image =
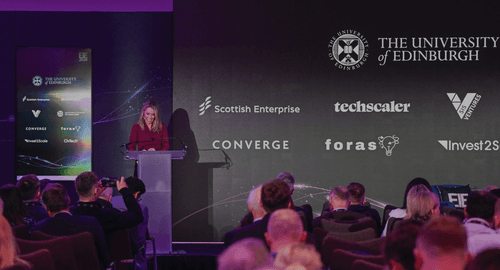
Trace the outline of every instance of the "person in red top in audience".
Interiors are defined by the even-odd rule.
[[[159,110],[159,106],[153,101],[148,101],[143,105],[138,123],[134,124],[131,130],[129,141],[128,150],[135,151],[137,145],[137,150],[144,151],[169,150],[169,146],[168,133],[166,124],[161,121]]]

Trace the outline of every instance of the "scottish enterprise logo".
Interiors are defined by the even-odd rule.
[[[209,108],[213,107],[215,113],[228,114],[252,114],[250,113],[259,114],[279,114],[277,115],[286,114],[291,114],[300,113],[300,107],[290,106],[292,105],[282,106],[267,106],[255,105],[251,106],[247,105],[231,105],[227,106],[219,105],[212,105],[212,97],[208,96],[199,106],[199,116],[203,115],[207,112]]]

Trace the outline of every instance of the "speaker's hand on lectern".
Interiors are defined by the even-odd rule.
[[[128,188],[128,187],[125,181],[125,178],[122,176],[118,182],[117,180],[117,188],[119,192],[122,188]]]

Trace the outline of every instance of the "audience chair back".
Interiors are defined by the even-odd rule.
[[[398,207],[391,205],[386,205],[384,208],[382,224],[382,226],[386,226],[385,225],[389,217],[389,213],[394,209],[398,208]]]
[[[337,249],[331,254],[330,259],[328,263],[327,268],[339,270],[350,270],[353,263],[357,260],[362,260],[380,265],[384,265],[385,263],[383,255],[379,255],[375,256],[371,255],[362,255],[354,253],[350,251],[340,250],[342,249]]]
[[[115,232],[111,234],[108,240],[109,247],[108,245],[110,260],[114,262],[116,269],[121,270],[128,270],[128,264],[120,262],[123,260],[128,260],[133,259],[131,242],[130,241],[130,237],[128,229],[124,229]]]
[[[59,237],[50,240],[42,241],[34,241],[19,239],[17,241],[21,255],[31,253],[42,249],[46,249],[50,251],[52,258],[54,262],[55,270],[59,270],[78,269],[75,258],[73,248],[72,242],[69,237]]]
[[[28,226],[27,226],[23,224],[21,225],[19,225],[12,228],[14,236],[19,239],[30,240],[31,237]]]
[[[332,232],[328,232],[327,236],[332,236],[341,239],[354,242],[359,242],[374,239],[377,237],[377,231],[372,228],[368,228],[363,230],[355,232],[342,233]]]
[[[99,269],[99,261],[93,237],[91,233],[87,232],[83,232],[72,236],[67,236],[70,238],[75,256],[75,258],[77,265],[77,270],[90,270]]]
[[[321,254],[322,250],[323,241],[326,236],[327,236],[328,233],[329,232],[321,228],[314,228],[313,231],[313,235],[314,237],[316,250]]]
[[[350,270],[381,270],[385,269],[385,266],[374,263],[369,262],[362,260],[356,260],[351,266]]]
[[[387,222],[387,234],[388,234],[392,231],[397,227],[399,223],[403,221],[403,218],[397,218],[391,217]]]
[[[44,241],[54,239],[58,237],[56,236],[51,235],[38,231],[34,231],[31,236],[31,240],[34,241]]]
[[[49,250],[45,249],[40,249],[42,250],[35,251],[31,253],[20,255],[20,259],[22,259],[32,264],[33,265],[33,269],[54,270],[55,270],[55,268],[53,258]]]
[[[335,250],[339,249],[347,251],[363,252],[372,255],[381,255],[381,247],[383,238],[376,238],[371,240],[360,242],[356,242],[348,241],[329,236],[324,238],[322,247],[321,248],[321,255],[324,265],[328,264],[328,259]]]
[[[23,264],[15,264],[14,265],[7,267],[1,269],[3,270],[32,270],[29,267]]]

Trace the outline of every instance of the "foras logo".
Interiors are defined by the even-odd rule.
[[[464,120],[469,120],[469,119],[477,105],[481,97],[479,94],[475,93],[467,93],[465,97],[462,101],[460,99],[456,93],[447,93],[447,94],[449,98],[456,110],[460,118]]]
[[[34,76],[36,77],[33,77],[32,81],[33,85],[38,87],[42,85],[43,82],[42,77],[38,76]]]
[[[344,30],[337,33],[337,37],[333,36],[330,41],[328,47],[330,51],[328,55],[331,61],[336,61],[335,66],[343,70],[353,70],[358,68],[362,66],[366,60],[368,56],[368,43],[365,37],[358,32],[353,30]]]
[[[386,137],[381,136],[378,138],[380,146],[384,149],[385,149],[386,153],[387,156],[391,156],[393,148],[398,144],[399,144],[399,138],[394,135],[390,136],[384,136]]]
[[[210,106],[211,108],[211,96],[208,96],[205,100],[200,106],[199,104],[200,109],[198,110],[200,111],[199,115],[204,115],[206,111]]]
[[[356,142],[350,141],[345,143],[340,141],[334,142],[330,139],[327,139],[325,142],[326,149],[327,151],[331,150],[333,144],[333,149],[337,151],[346,150],[364,151],[367,150],[373,151],[377,149],[377,141],[371,141],[366,143],[361,141]],[[399,142],[399,138],[394,135],[390,136],[382,136],[378,137],[378,142],[381,148],[385,150],[386,156],[391,156],[394,148]]]

